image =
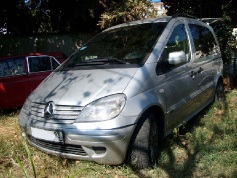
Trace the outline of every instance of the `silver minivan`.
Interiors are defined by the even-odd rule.
[[[223,63],[218,42],[212,28],[199,20],[186,17],[175,16],[171,17],[167,16],[162,18],[148,19],[126,23],[109,28],[97,35],[73,54],[38,86],[34,92],[28,97],[19,115],[18,121],[26,138],[31,145],[45,152],[58,155],[67,158],[94,161],[101,164],[117,165],[127,162],[140,169],[153,165],[157,160],[158,150],[160,142],[177,127],[192,118],[213,101],[224,99],[223,71]]]

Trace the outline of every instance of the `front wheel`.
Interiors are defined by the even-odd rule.
[[[158,143],[159,139],[158,128],[157,122],[155,121],[155,117],[154,115],[150,113],[151,114],[146,114],[142,119],[142,121],[138,126],[135,132],[131,145],[130,161],[131,165],[137,169],[143,169],[155,164],[157,162],[158,154],[158,148],[159,144]]]
[[[215,95],[215,101],[221,102],[225,101],[225,96],[224,85],[222,81],[219,81],[216,88]]]

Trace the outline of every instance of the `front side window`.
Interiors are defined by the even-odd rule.
[[[195,47],[195,58],[198,59],[205,57],[209,55],[217,53],[219,50],[219,49],[213,36],[212,32],[207,28],[206,27],[195,24],[189,24],[189,26],[194,43]]]
[[[96,36],[90,41],[82,47],[63,64],[63,68],[67,68],[70,67],[75,68],[80,66],[101,65],[113,67],[116,65],[143,64],[148,53],[151,52],[156,41],[162,32],[166,24],[166,22],[159,23],[150,23],[134,25],[111,29],[103,32]]]
[[[189,41],[187,35],[186,29],[184,24],[179,24],[174,28],[172,33],[159,60],[157,67],[157,70],[158,74],[163,74],[186,63],[190,60],[190,52]],[[172,58],[176,58],[174,60],[173,62]],[[180,61],[178,61],[178,58],[180,58]]]
[[[0,77],[5,77],[10,76],[21,75],[26,73],[25,71],[24,58],[14,58],[12,59],[8,59],[1,62],[0,63]]]
[[[52,69],[55,70],[59,65],[59,63],[53,58],[51,58],[52,65]]]
[[[48,56],[30,56],[32,57],[28,57],[29,68],[29,72],[37,72],[50,71],[56,69],[56,67],[59,65],[52,57]]]

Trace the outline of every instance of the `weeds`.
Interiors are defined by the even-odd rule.
[[[36,176],[36,172],[33,159],[32,158],[30,150],[24,137],[22,135],[21,139],[22,137],[22,141],[25,149],[27,153],[28,157],[30,161],[30,164],[32,168],[34,177],[34,178],[38,177]],[[26,178],[27,178],[29,177],[26,170],[23,165],[21,161],[17,158],[16,157],[17,162],[21,168]]]
[[[226,177],[231,178],[237,177],[237,117],[237,90],[233,90],[227,93],[227,100],[223,103],[214,103],[209,107],[182,127],[175,129],[173,134],[165,139],[162,146],[160,157],[158,163],[154,168],[150,168],[142,171],[142,174],[148,177],[170,177],[174,178],[183,177]],[[18,126],[17,119],[18,111],[11,113],[1,113],[0,118],[0,177],[8,178],[29,177],[71,178],[82,177],[91,177],[128,178],[139,177],[141,174],[136,172],[130,167],[126,165],[115,166],[101,165],[91,162],[85,161],[64,159],[56,156],[46,154],[28,145],[22,137]]]

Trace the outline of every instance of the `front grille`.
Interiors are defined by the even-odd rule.
[[[55,105],[55,107],[53,115],[48,119],[47,120],[47,122],[56,123],[68,124],[73,123],[78,116],[81,111],[83,107],[78,106],[62,105]],[[45,121],[46,119],[44,116],[44,109],[47,103],[39,103],[33,102],[31,105],[31,114],[34,119],[38,120]]]
[[[74,145],[59,143],[51,142],[37,139],[29,135],[28,136],[29,141],[30,141],[40,147],[43,148],[53,151],[54,151],[67,154],[71,154],[83,156],[87,156],[86,152],[83,149],[80,145]]]

